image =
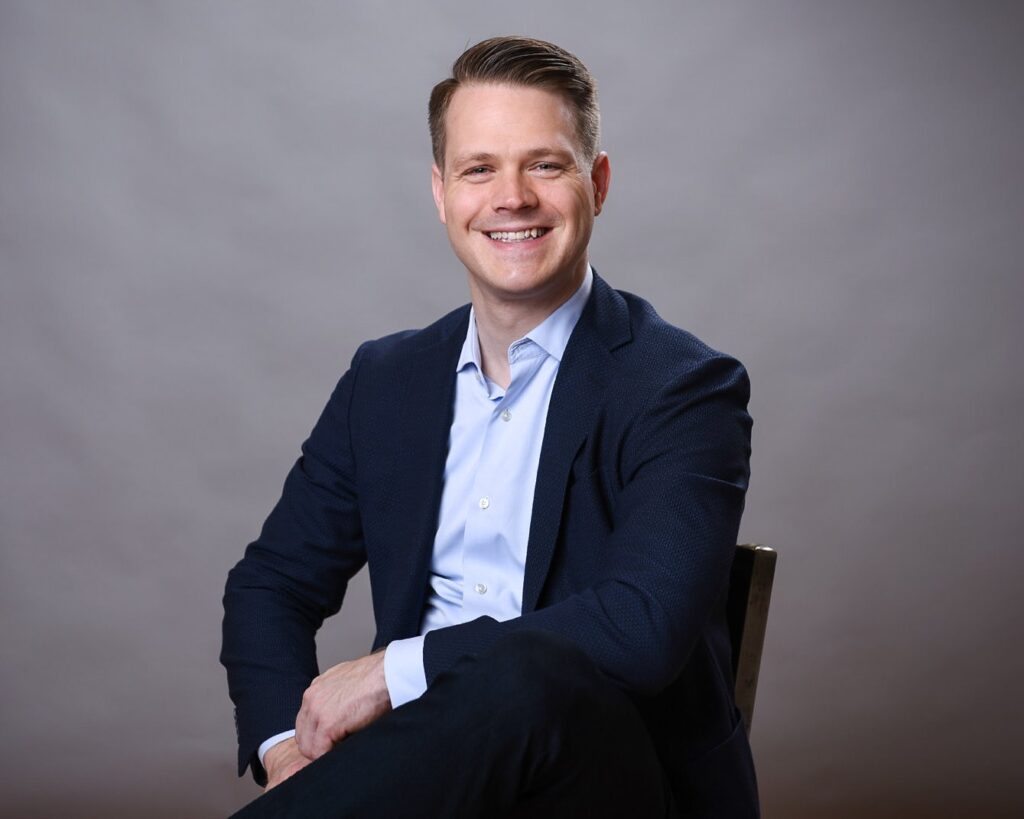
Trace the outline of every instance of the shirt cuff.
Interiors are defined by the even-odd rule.
[[[423,659],[424,636],[418,636],[410,638],[397,640],[390,643],[385,650],[384,665],[385,680],[392,707],[396,708],[422,695],[427,689]]]
[[[293,729],[275,735],[264,741],[259,747],[257,753],[260,764],[265,770],[264,760],[265,754],[274,746],[286,740],[295,736],[296,731]]]

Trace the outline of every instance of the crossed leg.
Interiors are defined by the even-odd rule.
[[[466,658],[440,676],[422,697],[387,714],[237,813],[236,819],[274,818],[392,817],[436,819],[443,817],[671,817],[676,815],[666,778],[644,723],[629,698],[605,679],[583,653],[563,639],[541,632],[522,632],[505,637],[477,658]]]

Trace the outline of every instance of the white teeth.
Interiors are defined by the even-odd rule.
[[[542,235],[546,232],[546,228],[533,228],[527,230],[510,232],[508,231],[501,231],[489,232],[488,235],[492,239],[505,242],[511,242],[522,241],[529,238],[536,238]]]

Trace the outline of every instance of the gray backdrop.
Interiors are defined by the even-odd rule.
[[[218,657],[222,582],[274,502],[287,469],[359,340],[430,321],[466,299],[464,273],[452,256],[430,200],[425,98],[463,46],[489,35],[517,32],[553,39],[579,54],[598,75],[614,183],[594,241],[594,264],[614,285],[649,297],[665,317],[743,359],[753,376],[754,475],[742,536],[777,546],[781,554],[753,735],[767,817],[1008,816],[1024,809],[1017,736],[1021,728],[1020,571],[1022,273],[1024,16],[1016,2],[514,3],[490,9],[469,0],[401,4],[5,2],[0,3],[0,407],[0,637],[2,644],[0,811],[4,816],[220,816],[256,795],[251,780],[235,780],[232,714]],[[363,578],[320,644],[325,665],[365,652],[373,630]]]

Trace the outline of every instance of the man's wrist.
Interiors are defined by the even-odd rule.
[[[260,763],[266,771],[267,767],[266,758],[268,751],[285,741],[295,736],[295,730],[291,729],[280,733],[273,736],[264,741],[259,747],[257,751],[257,755]]]
[[[423,636],[417,636],[412,638],[397,640],[389,644],[385,653],[383,666],[386,687],[392,708],[396,708],[422,695],[427,688],[423,660]]]

